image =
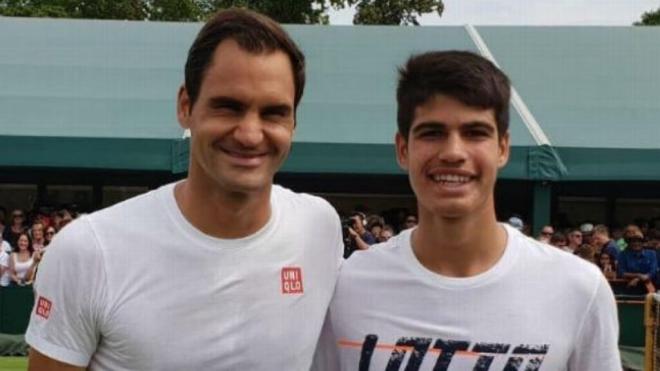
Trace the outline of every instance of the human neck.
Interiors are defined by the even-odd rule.
[[[256,193],[248,193],[230,192],[220,189],[214,184],[205,183],[189,178],[175,186],[175,198],[178,206],[184,216],[195,228],[208,235],[219,238],[242,238],[255,233],[267,223],[271,215],[270,196],[270,187],[266,190]]]
[[[496,220],[494,210],[492,209],[464,218],[453,219],[445,218],[420,210],[419,224],[412,237],[413,250],[421,264],[430,270],[443,275],[453,277],[467,277],[477,275],[486,271],[496,264],[505,250],[507,239],[507,234],[503,227],[499,226]]]

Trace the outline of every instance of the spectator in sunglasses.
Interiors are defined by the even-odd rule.
[[[627,249],[619,255],[618,264],[618,276],[628,281],[627,282],[628,287],[636,289],[641,293],[645,292],[644,287],[648,291],[654,290],[652,283],[654,281],[657,269],[657,259],[655,251],[643,249],[644,237],[639,229],[635,230],[631,229],[626,231],[624,238],[627,244]]]
[[[49,226],[46,230],[44,237],[45,237],[45,246],[48,246],[52,240],[56,233],[56,229],[52,226]]]
[[[550,243],[551,238],[555,232],[553,227],[550,225],[547,225],[543,226],[538,236],[537,235],[537,240],[542,242],[545,243]]]
[[[583,237],[582,232],[578,229],[577,228],[572,230],[568,233],[568,243],[563,249],[568,252],[573,253],[578,249],[578,247],[582,245],[583,241]]]
[[[5,228],[3,232],[3,239],[7,241],[13,248],[17,248],[17,241],[20,235],[26,231],[25,222],[25,215],[23,211],[19,209],[16,209],[12,211],[10,219],[10,225]]]

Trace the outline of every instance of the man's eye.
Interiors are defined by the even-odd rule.
[[[481,137],[488,137],[489,135],[490,134],[486,131],[482,130],[469,130],[466,134],[470,137],[480,138]]]
[[[267,110],[263,110],[263,116],[268,117],[279,118],[283,118],[288,116],[288,110],[284,109],[271,109]]]

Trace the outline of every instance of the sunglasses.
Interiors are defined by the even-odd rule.
[[[641,243],[644,242],[644,239],[639,237],[629,237],[631,238],[626,238],[624,239],[627,244]]]
[[[54,235],[55,233],[55,231],[48,231],[44,234],[49,235]]]

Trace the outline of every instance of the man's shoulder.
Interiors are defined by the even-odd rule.
[[[153,208],[165,197],[162,197],[164,192],[172,192],[172,183],[130,198],[94,212],[88,215],[90,221],[94,224],[101,222],[122,223],[133,223],[132,216],[136,216],[143,217],[145,213],[158,212]]]
[[[522,252],[525,266],[532,273],[546,276],[553,285],[559,285],[567,287],[571,287],[571,290],[580,290],[584,293],[592,292],[601,280],[603,275],[596,264],[590,262],[571,253],[558,248],[525,236],[518,241],[522,246]]]
[[[316,212],[336,216],[336,211],[332,205],[328,201],[321,197],[306,193],[295,192],[289,189],[279,185],[273,185],[272,196],[275,202],[280,204],[286,210],[302,210],[306,212]]]
[[[372,245],[366,250],[357,250],[343,263],[341,274],[352,274],[356,272],[364,272],[368,270],[372,270],[391,269],[395,266],[402,263],[401,255],[402,251],[402,243],[405,238],[409,238],[409,233],[405,231],[391,238],[387,241]]]

